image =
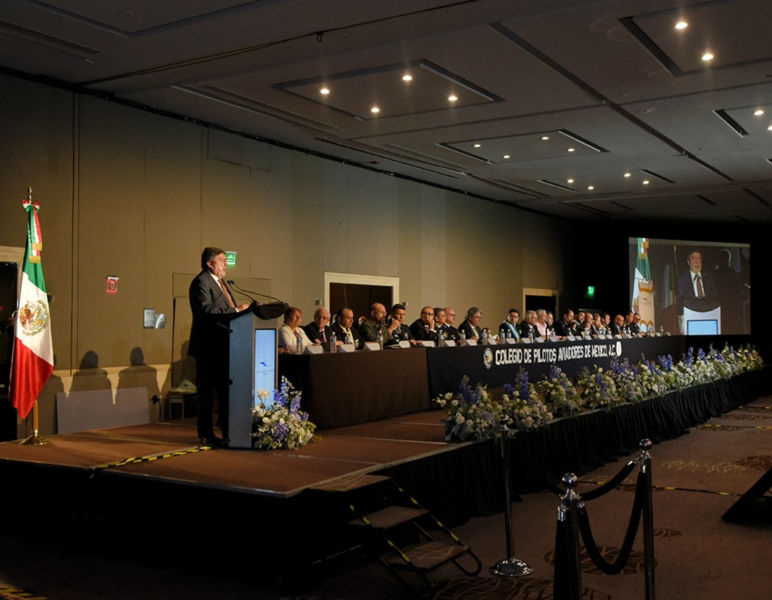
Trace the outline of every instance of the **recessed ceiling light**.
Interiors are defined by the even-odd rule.
[[[631,173],[629,172],[625,172],[624,175],[625,178],[629,178],[631,177]]]
[[[452,102],[456,102],[458,99],[458,97],[454,94],[450,94],[448,97],[448,101]]]
[[[588,185],[587,188],[588,191],[591,191],[595,189],[594,185]]]
[[[473,147],[476,148],[480,148],[481,146],[481,144],[480,143],[477,143],[473,144]]]
[[[675,29],[681,31],[687,28],[689,23],[683,20],[679,20],[675,25]]]
[[[321,95],[329,95],[330,93],[330,89],[326,87],[323,87],[319,90]]]
[[[647,180],[643,180],[642,183],[644,185],[649,185],[650,183],[650,181],[646,179]]]
[[[503,157],[504,160],[509,159],[511,158],[509,154],[504,154]]]
[[[765,111],[762,109],[756,109],[753,114],[755,115],[753,116],[760,116],[764,115]]]
[[[572,184],[576,181],[573,178],[569,178],[566,180],[568,184]]]
[[[412,81],[413,78],[411,74],[407,73],[406,73],[402,76],[402,80],[405,82],[409,82]]]
[[[570,153],[571,153],[575,152],[575,148],[571,147],[570,147],[566,150]]]
[[[370,108],[370,112],[374,114],[375,114],[379,113],[381,109],[376,105],[375,105]]]
[[[767,128],[768,131],[772,131],[772,125],[769,125]]]
[[[702,61],[707,62],[713,60],[714,56],[713,52],[707,51],[701,56]]]
[[[540,137],[542,141],[546,141],[550,139],[548,135],[544,135]]]

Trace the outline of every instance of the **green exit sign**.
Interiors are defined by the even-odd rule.
[[[227,266],[236,266],[237,258],[237,252],[235,251],[227,251],[225,252],[226,256]]]

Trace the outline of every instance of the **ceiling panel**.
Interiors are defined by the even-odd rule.
[[[772,37],[768,36],[770,0],[544,0],[530,3],[495,0],[451,2],[440,0],[393,0],[387,3],[356,0],[185,0],[5,0],[0,3],[0,67],[60,81],[77,91],[115,94],[119,98],[283,145],[465,192],[470,203],[485,197],[568,219],[647,218],[769,221],[772,183]],[[709,45],[716,57],[705,64],[697,55]],[[677,16],[689,21],[685,30],[672,29]],[[409,70],[412,81],[401,80]]]

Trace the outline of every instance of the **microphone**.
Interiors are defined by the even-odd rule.
[[[288,307],[286,303],[272,296],[244,289],[240,287],[231,279],[226,282],[240,293],[252,300],[254,304],[253,311],[260,319],[269,320],[277,318],[283,314]],[[272,302],[262,304],[249,294],[254,294],[268,299]]]
[[[258,304],[261,304],[249,294],[252,294],[266,298],[273,302],[284,303],[276,297],[245,289],[237,285],[233,279],[227,280],[227,284],[233,287],[238,291]]]

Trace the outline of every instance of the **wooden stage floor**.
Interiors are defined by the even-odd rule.
[[[349,478],[458,449],[467,445],[444,442],[443,411],[424,411],[370,423],[323,431],[320,439],[303,448],[291,451],[264,451],[225,449],[203,449],[196,445],[195,421],[191,419],[48,436],[47,446],[22,446],[15,442],[0,442],[0,463],[13,464],[17,467],[38,466],[88,472],[109,471],[110,475],[116,475],[280,498],[294,496],[306,489],[328,483],[340,478]]]

